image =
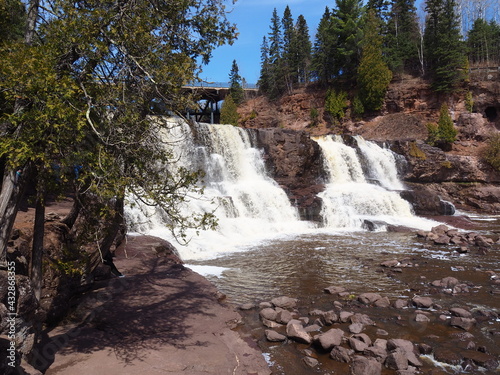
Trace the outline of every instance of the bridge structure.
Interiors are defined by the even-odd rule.
[[[182,87],[183,90],[192,94],[195,98],[198,104],[198,108],[187,110],[187,118],[193,118],[198,122],[202,122],[219,123],[220,119],[220,111],[221,103],[228,94],[232,84],[228,82],[193,82]],[[259,89],[256,84],[243,83],[242,88],[246,98],[257,95]]]

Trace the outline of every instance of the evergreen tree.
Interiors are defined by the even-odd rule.
[[[458,133],[453,124],[453,121],[450,115],[448,107],[446,104],[443,104],[440,109],[440,115],[438,121],[438,141],[443,144],[447,147],[456,140],[456,137]]]
[[[467,41],[468,53],[470,63],[479,65],[484,64],[488,65],[491,63],[496,64],[500,64],[500,27],[496,22],[492,21],[488,22],[481,18],[478,18],[469,32]]]
[[[305,83],[309,81],[311,58],[311,49],[312,47],[310,39],[308,25],[303,15],[299,15],[295,28],[296,32],[294,42],[292,49],[294,57],[293,67],[295,72],[296,77],[295,81],[299,83]]]
[[[222,105],[220,116],[220,120],[221,124],[228,124],[236,126],[238,125],[239,115],[237,111],[237,105],[233,99],[232,95],[227,95]]]
[[[312,66],[312,73],[316,80],[324,84],[328,83],[332,77],[333,65],[333,58],[334,40],[331,29],[332,25],[332,16],[329,8],[327,6],[317,28],[315,41],[313,49]]]
[[[359,62],[360,54],[360,48],[359,44],[362,37],[362,17],[363,13],[362,0],[336,0],[336,8],[333,13],[332,30],[334,41],[334,53],[333,57],[334,67],[333,72],[334,76],[341,76],[345,79],[350,82],[354,80]]]
[[[296,34],[295,32],[293,18],[289,6],[286,6],[282,20],[283,40],[282,62],[281,67],[281,75],[286,87],[286,90],[291,93],[295,79],[294,73],[295,59],[294,52],[293,48],[294,48]]]
[[[269,87],[268,96],[273,99],[278,97],[283,91],[284,84],[283,81],[282,59],[283,47],[283,43],[281,26],[281,22],[275,7],[273,13],[271,20],[269,39]]]
[[[239,74],[239,68],[235,60],[233,60],[232,67],[229,76],[230,83],[229,94],[232,98],[235,104],[238,105],[243,101],[244,97],[244,93],[242,85],[242,78]]]
[[[391,70],[395,73],[401,73],[405,72],[414,73],[418,72],[419,66],[418,50],[419,40],[419,33],[416,9],[414,5],[415,0],[393,0],[387,26],[385,41],[385,52],[387,61]]]
[[[369,9],[362,42],[362,54],[357,77],[360,97],[365,110],[379,110],[383,104],[386,91],[392,77],[391,72],[384,61],[382,53],[382,38],[380,34],[380,27],[379,20],[376,16],[373,10]]]
[[[258,81],[259,89],[262,93],[267,95],[270,91],[271,71],[269,59],[269,48],[266,36],[264,36],[263,41],[261,45],[261,64],[260,77]]]
[[[427,70],[432,81],[432,87],[435,91],[442,92],[449,92],[454,91],[460,82],[464,80],[465,76],[464,69],[466,62],[466,58],[464,44],[461,40],[460,29],[454,0],[427,0],[426,5],[427,17],[424,38],[424,45],[427,52]]]
[[[22,39],[24,35],[26,18],[26,11],[23,3],[19,0],[0,0],[0,46],[5,43],[8,42]]]

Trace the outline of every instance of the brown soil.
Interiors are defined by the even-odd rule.
[[[220,301],[222,297],[213,285],[204,278],[183,266],[175,254],[159,255],[155,250],[162,243],[161,239],[148,236],[131,237],[116,252],[115,265],[127,276],[98,282],[95,288],[84,296],[70,318],[65,324],[45,333],[45,338],[35,353],[36,365],[48,375],[61,374],[166,374],[270,374],[269,369],[260,351],[253,345],[251,339],[247,341],[233,330],[240,322],[240,316],[229,306]]]

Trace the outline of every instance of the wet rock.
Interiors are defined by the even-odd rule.
[[[310,334],[304,330],[303,326],[300,322],[296,320],[292,320],[287,324],[286,331],[287,336],[295,341],[302,343],[309,344],[311,344],[312,340],[312,338]]]
[[[303,361],[307,366],[312,368],[318,366],[319,362],[317,359],[310,357],[307,356],[302,359]]]
[[[446,348],[436,348],[434,352],[434,358],[439,362],[447,363],[453,365],[458,365],[462,362],[463,358],[457,353],[456,352]]]
[[[364,342],[367,346],[371,346],[372,344],[372,342],[369,336],[365,334],[361,333],[362,334],[357,334],[353,335],[353,337]]]
[[[381,263],[380,266],[390,268],[397,267],[401,264],[400,263],[398,260],[394,259],[395,260],[389,260]]]
[[[389,297],[382,297],[382,298],[374,302],[374,306],[377,307],[382,308],[386,308],[390,306],[390,300],[387,298]]]
[[[266,330],[265,332],[266,338],[268,341],[273,342],[281,342],[286,340],[286,336],[283,335],[273,330]]]
[[[397,370],[406,370],[408,367],[408,361],[406,357],[406,353],[400,348],[396,348],[398,349],[393,350],[387,357],[385,361],[385,366],[390,369]]]
[[[274,321],[263,318],[262,317],[262,321],[263,325],[269,328],[277,328],[283,326],[283,325],[278,323]]]
[[[374,359],[361,356],[354,356],[350,369],[350,375],[380,375],[382,370],[382,366],[379,362]]]
[[[331,286],[324,289],[324,292],[328,294],[339,295],[337,294],[342,293],[346,291],[347,290],[343,287],[333,286]]]
[[[389,334],[388,332],[382,329],[377,329],[376,334],[379,336],[388,336]]]
[[[292,313],[287,310],[280,310],[276,315],[276,319],[275,319],[277,323],[286,324],[293,319]]]
[[[262,319],[266,319],[268,320],[275,321],[277,316],[277,311],[272,308],[265,308],[261,310],[259,314]]]
[[[376,301],[381,299],[383,297],[379,294],[375,293],[362,293],[362,294],[358,296],[358,300],[362,303],[367,305],[372,304]]]
[[[477,365],[485,368],[491,370],[495,370],[499,366],[499,362],[498,358],[488,354],[477,351],[470,350],[463,353],[464,359],[470,360]]]
[[[353,337],[350,337],[348,341],[351,348],[357,352],[362,352],[369,347],[368,346],[364,341],[363,343],[363,341]]]
[[[351,362],[354,351],[351,349],[345,348],[341,346],[335,346],[330,353],[330,358],[336,361],[340,362],[347,363]]]
[[[321,326],[316,324],[314,324],[304,327],[304,330],[309,333],[319,331],[321,330]]]
[[[360,333],[363,331],[364,327],[364,325],[360,323],[351,323],[348,328],[349,332],[353,333],[354,334]]]
[[[272,308],[274,306],[269,302],[263,302],[259,303],[259,308],[262,309],[268,308]]]
[[[250,310],[256,307],[255,306],[253,303],[247,303],[245,304],[244,304],[240,306],[239,307],[240,310],[244,310],[245,311]]]
[[[332,310],[329,311],[320,313],[320,318],[325,325],[332,325],[333,323],[337,322],[339,318],[338,317],[336,313]]]
[[[344,331],[340,329],[334,328],[336,329],[331,329],[324,333],[316,336],[314,339],[315,343],[319,345],[323,350],[332,350],[336,346],[340,345],[344,336]]]
[[[281,297],[273,298],[271,302],[274,306],[279,307],[285,309],[295,308],[297,303],[297,299],[288,297],[286,296],[279,296]]]
[[[433,352],[433,348],[429,345],[424,343],[421,343],[417,345],[419,353],[423,355],[428,355],[432,353]]]
[[[413,344],[411,341],[403,339],[390,339],[387,343],[387,348],[390,352],[398,349],[402,350],[409,364],[416,366],[422,366],[422,362],[417,358],[415,349]]]
[[[459,280],[453,277],[445,277],[445,278],[438,280],[433,281],[431,284],[432,286],[444,288],[452,288],[459,284]]]
[[[430,297],[426,297],[416,296],[412,299],[413,304],[417,307],[422,308],[428,308],[432,307],[433,303],[433,301]]]
[[[468,318],[472,318],[472,314],[468,311],[462,308],[456,307],[450,309],[450,313],[455,316],[459,317]]]
[[[402,309],[408,307],[408,300],[398,299],[393,303],[393,307],[397,309]]]
[[[354,313],[346,311],[341,311],[339,315],[339,318],[340,322],[345,323],[349,321],[350,319],[354,314]]]
[[[417,313],[415,317],[415,321],[418,322],[430,322],[430,318],[427,316],[426,315]]]
[[[355,313],[354,315],[350,316],[351,323],[360,323],[364,325],[375,325],[375,324],[368,315],[359,313]]]
[[[375,358],[378,362],[383,363],[384,363],[387,357],[388,353],[386,349],[376,346],[370,346],[363,351],[364,356]]]
[[[456,327],[463,329],[467,331],[471,329],[474,325],[476,322],[476,320],[472,318],[466,318],[454,316],[455,317],[452,317],[450,321],[450,325]]]

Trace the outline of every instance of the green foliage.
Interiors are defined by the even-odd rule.
[[[362,101],[358,95],[355,95],[352,101],[352,111],[355,116],[360,116],[364,114],[365,113],[365,109]]]
[[[318,124],[319,116],[319,112],[317,109],[317,108],[312,107],[310,110],[310,114],[311,126],[315,126]]]
[[[343,91],[337,91],[333,89],[329,89],[325,101],[325,111],[332,116],[335,121],[337,121],[345,117],[345,110],[347,106],[347,93]]]
[[[391,71],[398,74],[406,72],[415,73],[419,70],[419,66],[418,52],[419,46],[419,35],[418,22],[415,5],[415,0],[394,0],[391,5],[385,38],[385,55]]]
[[[229,94],[237,105],[238,105],[243,101],[244,97],[244,93],[242,85],[242,78],[239,74],[239,68],[235,60],[233,60],[232,67],[229,75],[230,83]]]
[[[429,74],[432,80],[432,88],[438,92],[453,92],[466,77],[464,68],[466,63],[465,46],[461,37],[458,19],[456,12],[456,4],[454,0],[430,0],[426,2],[426,10],[428,14],[426,21],[426,27],[424,37],[425,50],[427,51],[427,62]]]
[[[500,171],[500,134],[495,134],[490,136],[487,146],[484,151],[483,156],[486,162],[498,171]]]
[[[382,49],[382,39],[380,35],[380,30],[379,23],[373,11],[369,10],[367,20],[364,32],[364,37],[362,41],[362,56],[358,70],[357,80],[359,88],[359,94],[365,110],[377,110],[381,109],[384,103],[385,94],[392,78],[392,74],[387,65],[383,60]]]
[[[437,124],[430,123],[427,125],[428,133],[428,144],[438,146],[444,148],[448,148],[456,139],[458,133],[453,124],[447,105],[443,104],[440,109],[440,114],[439,119]]]
[[[319,82],[325,84],[329,82],[333,75],[332,70],[333,64],[333,60],[334,38],[331,32],[332,20],[330,9],[327,6],[317,28],[315,41],[313,49],[312,66],[313,74]]]
[[[493,20],[489,22],[481,18],[475,20],[472,29],[468,32],[467,44],[469,60],[474,64],[500,64],[500,25]]]
[[[427,143],[433,146],[435,146],[439,140],[439,133],[438,124],[434,123],[429,123],[426,125],[428,133],[427,142]]]
[[[416,143],[417,142],[411,142],[410,144],[410,148],[409,155],[413,157],[418,158],[422,160],[425,160],[427,157],[425,153],[420,149]]]
[[[230,124],[236,126],[238,125],[239,117],[237,110],[237,106],[233,99],[231,95],[227,95],[221,108],[220,121],[223,124]]]
[[[465,107],[468,112],[472,113],[473,109],[474,103],[472,92],[468,91],[467,90],[465,97]]]
[[[30,164],[38,167],[37,178],[48,181],[53,180],[53,165],[68,169],[81,164],[84,172],[79,180],[68,179],[78,191],[94,194],[104,205],[113,197],[123,198],[126,191],[136,195],[146,203],[161,207],[173,223],[177,221],[182,229],[213,224],[211,216],[203,214],[187,217],[180,212],[178,204],[187,198],[189,189],[199,190],[195,186],[200,176],[199,172],[182,169],[167,173],[172,157],[158,137],[172,124],[152,119],[149,115],[153,102],[164,102],[174,112],[183,110],[192,101],[181,92],[182,85],[195,79],[199,70],[198,61],[208,62],[215,47],[234,40],[235,26],[226,21],[223,0],[189,0],[181,2],[143,2],[129,1],[111,2],[89,1],[76,3],[66,0],[60,0],[41,7],[35,37],[31,45],[18,43],[0,51],[0,91],[9,104],[0,119],[6,125],[0,138],[0,154],[9,166]]]
[[[19,0],[0,0],[0,47],[4,44],[13,41],[20,40],[23,38],[26,18],[26,11],[23,3]]]

